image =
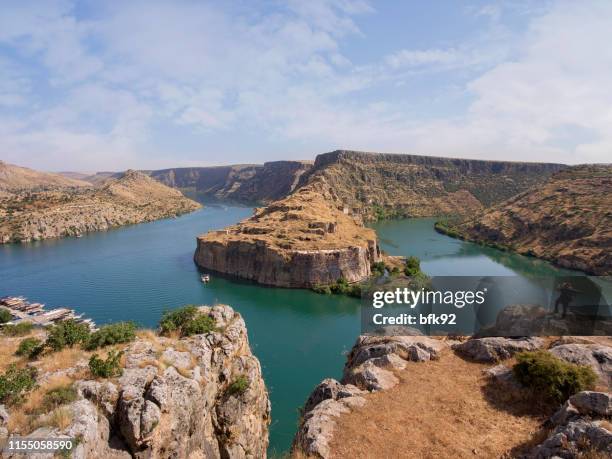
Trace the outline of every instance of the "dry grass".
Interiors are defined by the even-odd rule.
[[[39,329],[35,329],[28,334],[23,336],[15,337],[0,336],[1,341],[0,350],[0,372],[4,372],[11,363],[21,363],[26,361],[24,358],[16,356],[15,353],[21,341],[30,337],[36,337],[44,341],[45,332]]]
[[[513,414],[513,406],[501,407],[490,403],[485,396],[486,379],[481,375],[485,365],[467,362],[449,352],[438,361],[409,364],[406,370],[397,373],[402,383],[388,391],[368,395],[368,403],[341,418],[332,444],[333,458],[403,457],[408,458],[430,458],[451,457],[455,458],[500,457],[509,454],[515,446],[526,443],[538,432],[545,415],[533,416]]]
[[[72,348],[65,348],[60,351],[46,354],[40,359],[38,364],[36,365],[40,372],[46,373],[47,372],[52,372],[76,366],[75,365],[80,361],[89,359],[91,353],[83,350],[77,347]]]

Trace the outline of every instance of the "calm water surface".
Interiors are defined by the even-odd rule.
[[[45,241],[21,245],[0,246],[0,295],[23,295],[52,307],[65,305],[84,313],[100,324],[122,320],[132,320],[145,327],[154,327],[164,310],[190,303],[201,304],[226,303],[238,310],[245,318],[253,351],[260,360],[272,403],[271,450],[281,452],[289,447],[297,425],[298,410],[314,386],[325,377],[340,377],[347,353],[359,332],[359,301],[349,297],[317,295],[309,291],[259,287],[254,284],[214,277],[208,285],[203,285],[192,259],[197,234],[229,225],[251,214],[251,209],[243,207],[209,206],[204,209],[182,217],[86,235],[82,238]],[[373,225],[380,237],[383,249],[392,254],[419,256],[423,270],[431,275],[549,275],[561,272],[545,262],[505,253],[452,239],[434,232],[431,218],[383,222]]]

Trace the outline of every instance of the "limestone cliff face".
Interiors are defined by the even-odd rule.
[[[19,242],[80,235],[88,232],[106,230],[113,227],[150,221],[179,215],[201,208],[200,204],[183,196],[180,191],[168,187],[139,172],[129,171],[118,178],[106,181],[100,188],[60,188],[35,192],[25,191],[5,197],[0,196],[0,243]]]
[[[438,225],[438,230],[467,239],[503,247],[525,254],[549,260],[560,266],[579,270],[598,275],[612,275],[612,213],[612,165],[593,165],[572,167],[558,173],[540,186],[518,195],[449,229]]]
[[[370,265],[381,258],[374,231],[362,226],[360,221],[344,213],[344,208],[338,209],[328,192],[315,186],[309,186],[301,189],[286,199],[276,202],[265,208],[257,210],[253,216],[233,226],[198,237],[194,260],[202,268],[253,280],[263,284],[286,287],[312,287],[316,285],[333,283],[343,276],[348,282],[360,281],[370,275]]]
[[[382,154],[347,151],[336,151],[317,156],[314,167],[302,177],[302,184],[315,180],[324,180],[335,197],[350,207],[353,212],[362,214],[367,220],[392,216],[408,217],[435,216],[447,214],[469,215],[493,204],[500,202],[545,180],[550,175],[565,166],[557,164],[505,162],[432,157],[412,155]]]
[[[150,175],[157,180],[169,186],[177,188],[190,189],[205,198],[246,203],[264,203],[283,198],[295,190],[301,176],[312,167],[312,162],[306,161],[274,161],[256,165],[238,165],[211,167],[177,168],[152,171]]]
[[[79,459],[94,458],[249,458],[258,459],[266,457],[270,416],[270,405],[259,362],[250,350],[245,322],[230,306],[219,305],[200,309],[214,319],[217,331],[180,339],[156,337],[141,337],[125,348],[123,375],[118,378],[104,380],[84,378],[74,381],[78,394],[77,400],[64,408],[69,411],[69,426],[48,425],[29,432],[20,432],[30,438],[42,438],[64,436],[80,439],[72,457]],[[72,369],[62,369],[60,373],[76,377],[86,371],[86,360]],[[249,387],[239,392],[231,390],[231,384],[239,377],[246,378]],[[49,375],[40,376],[40,384],[44,385]]]

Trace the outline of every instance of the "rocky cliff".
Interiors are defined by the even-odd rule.
[[[353,212],[362,214],[367,220],[396,216],[415,217],[454,214],[467,215],[504,200],[535,185],[542,183],[549,176],[565,166],[558,164],[505,162],[433,157],[412,155],[366,153],[350,151],[336,151],[317,156],[313,168],[302,177],[301,184],[314,180],[324,179],[334,196],[348,206]]]
[[[204,198],[238,202],[243,203],[259,203],[270,202],[284,197],[294,191],[302,175],[312,167],[312,162],[306,161],[275,161],[267,162],[262,165],[238,165],[211,167],[178,168],[150,171],[150,176],[169,186],[193,191]]]
[[[69,236],[77,236],[87,232],[105,230],[113,227],[150,221],[176,216],[200,208],[200,204],[187,198],[179,191],[168,187],[139,172],[128,171],[119,178],[108,180],[99,188],[60,188],[38,191],[23,191],[0,197],[0,243],[19,242]]]
[[[317,285],[334,283],[342,277],[349,282],[359,281],[369,276],[371,264],[381,258],[374,231],[363,227],[360,220],[348,214],[331,196],[322,183],[316,183],[302,188],[285,199],[273,203],[265,208],[257,209],[252,217],[223,230],[210,232],[197,238],[197,246],[194,258],[197,265],[202,268],[252,280],[262,284],[286,287],[312,287]]]
[[[10,407],[2,423],[0,433],[18,435],[38,439],[64,437],[77,439],[77,445],[71,456],[78,459],[95,458],[265,458],[268,444],[268,428],[270,420],[270,406],[259,363],[250,350],[245,324],[241,316],[228,306],[218,305],[199,309],[215,321],[215,331],[180,339],[159,337],[150,332],[143,333],[131,344],[114,346],[124,351],[121,376],[108,379],[92,378],[87,363],[88,353],[82,351],[76,354],[68,367],[61,366],[67,359],[65,352],[62,359],[53,354],[44,359],[30,364],[39,368],[37,379],[38,386],[28,398],[33,399],[57,387],[76,388],[76,396],[68,403],[49,412],[28,402]],[[232,384],[240,378],[248,382],[237,391]],[[63,417],[58,420],[60,409]]]
[[[573,167],[554,174],[549,180],[537,187],[533,188],[463,222],[437,226],[438,230],[451,235],[508,249],[548,260],[562,267],[576,269],[598,275],[608,275],[612,274],[612,191],[612,165],[590,165]]]

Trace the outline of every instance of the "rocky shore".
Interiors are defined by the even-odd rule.
[[[575,269],[596,275],[612,275],[612,213],[612,165],[591,165],[571,167],[555,174],[540,186],[520,194],[469,219],[457,223],[437,224],[436,229],[448,235],[548,260],[561,267]]]
[[[270,421],[270,405],[259,362],[251,353],[245,324],[241,316],[228,306],[219,305],[212,307],[202,307],[198,310],[214,321],[215,331],[182,338],[161,337],[151,332],[142,332],[134,342],[115,346],[123,351],[121,362],[121,375],[107,379],[91,377],[87,365],[88,354],[82,351],[73,355],[70,351],[28,364],[38,368],[37,393],[43,392],[59,381],[76,389],[74,400],[52,412],[24,412],[25,407],[0,408],[0,436],[16,435],[39,439],[64,437],[78,440],[71,457],[84,459],[96,457],[113,458],[265,458],[268,444],[268,428]],[[235,390],[236,381],[247,382]],[[13,346],[7,340],[2,346]],[[49,453],[39,457],[54,457]]]
[[[210,232],[197,238],[197,247],[194,257],[196,264],[201,268],[247,279],[266,285],[299,288],[306,288],[333,283],[342,278],[350,283],[360,281],[370,276],[372,263],[378,261],[381,256],[374,231],[363,226],[359,217],[354,217],[336,202],[322,184],[318,183],[303,187],[287,198],[273,203],[266,208],[256,209],[253,216],[223,230]]]
[[[88,232],[107,230],[114,227],[151,221],[176,216],[193,211],[201,207],[199,203],[187,198],[179,191],[166,186],[141,173],[134,171],[128,171],[117,178],[108,180],[99,187],[48,188],[36,191],[19,191],[0,198],[0,243],[23,242],[52,238],[81,235]]]

